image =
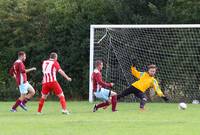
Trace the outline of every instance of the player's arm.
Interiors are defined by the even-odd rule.
[[[61,69],[60,64],[56,61],[54,64],[54,65],[56,69],[66,80],[71,81],[73,80]]]
[[[33,71],[37,70],[35,69],[37,68],[33,67],[29,69],[25,69],[26,74],[27,73]]]
[[[9,75],[14,76],[14,66],[12,66],[9,71]]]
[[[14,70],[14,66],[12,66],[9,71],[9,73],[13,78],[17,78],[16,77]]]
[[[102,80],[102,78],[100,74],[98,73],[96,76],[96,80],[98,83],[99,84],[104,88],[110,88],[115,84],[111,83],[108,83]]]
[[[58,70],[58,71],[66,80],[71,81],[73,80],[61,69]]]
[[[131,66],[131,71],[132,75],[139,79],[141,77],[142,73],[143,72],[139,72],[136,68],[137,67]]]
[[[157,80],[155,78],[153,81],[153,88],[156,93],[159,97],[163,98],[163,100],[167,102],[169,100],[163,93],[160,88]]]
[[[132,75],[139,79],[141,77],[142,73],[137,70],[136,67],[137,63],[138,63],[137,59],[133,56],[129,56],[131,57],[131,65],[132,63],[131,67],[131,71]]]
[[[37,70],[35,69],[37,68],[33,67],[29,69],[22,68],[24,67],[21,62],[18,66],[19,66],[19,72],[22,73],[28,73],[29,72]]]

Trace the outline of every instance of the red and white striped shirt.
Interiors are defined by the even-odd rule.
[[[42,83],[44,84],[45,83],[53,82],[57,81],[56,77],[56,73],[60,68],[61,70],[61,68],[57,60],[50,59],[48,60],[44,60],[42,65],[43,79]]]

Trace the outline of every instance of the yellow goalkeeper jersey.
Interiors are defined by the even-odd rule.
[[[151,76],[146,72],[139,72],[136,68],[132,66],[131,69],[132,74],[138,79],[139,79],[139,80],[133,83],[132,82],[132,86],[133,86],[139,90],[143,92],[144,92],[149,88],[153,88],[154,90],[157,94],[157,95],[161,97],[162,96],[164,96],[158,84],[158,82],[155,78]]]

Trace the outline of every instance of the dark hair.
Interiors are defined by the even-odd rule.
[[[104,63],[100,60],[96,60],[95,63],[95,67],[97,67],[101,64]]]
[[[55,59],[57,55],[57,53],[53,52],[50,54],[50,58],[53,59]]]
[[[19,51],[18,53],[18,57],[22,56],[26,54],[24,51]]]
[[[152,69],[157,69],[157,66],[153,64],[151,64],[147,66],[148,70],[154,68]]]

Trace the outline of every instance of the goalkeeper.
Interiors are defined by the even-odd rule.
[[[162,92],[158,84],[158,82],[155,78],[154,76],[155,76],[157,68],[156,65],[151,64],[151,65],[148,66],[148,68],[147,72],[139,72],[137,69],[136,71],[135,62],[131,67],[131,71],[133,76],[134,76],[139,80],[131,84],[131,86],[118,95],[117,97],[118,101],[119,99],[133,93],[136,97],[140,99],[140,109],[143,110],[144,110],[144,107],[147,100],[145,93],[145,91],[149,88],[153,88],[157,95],[162,98],[167,102],[169,100]]]

